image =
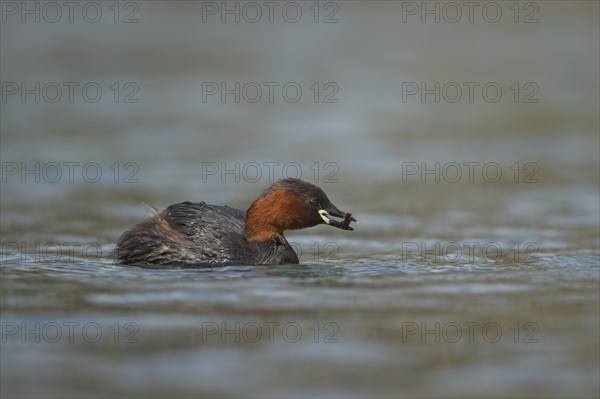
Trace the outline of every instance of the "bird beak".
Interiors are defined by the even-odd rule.
[[[355,230],[349,226],[351,221],[357,222],[355,218],[350,215],[352,214],[343,212],[336,208],[334,205],[330,204],[330,205],[319,210],[318,212],[320,216],[324,223],[344,230]],[[343,220],[339,221],[332,218],[333,217],[343,218]]]

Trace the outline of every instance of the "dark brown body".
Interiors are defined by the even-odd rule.
[[[247,212],[235,208],[199,203],[185,202],[173,205],[138,224],[123,234],[118,241],[114,252],[117,262],[125,264],[157,264],[187,267],[205,267],[236,264],[247,265],[298,263],[298,257],[283,235],[285,230],[306,228],[324,223],[350,231],[348,220],[356,220],[349,215],[339,211],[329,200],[321,189],[313,185],[297,179],[285,179],[277,182],[264,192],[250,207]],[[344,223],[340,223],[327,216],[344,217]]]
[[[297,256],[285,238],[281,240],[274,239],[262,241],[250,240],[244,235],[245,211],[225,206],[210,205],[205,203],[184,202],[169,207],[162,212],[140,223],[123,234],[119,240],[115,252],[117,262],[127,264],[159,264],[194,267],[234,264],[245,264],[249,265],[266,264],[298,263]]]

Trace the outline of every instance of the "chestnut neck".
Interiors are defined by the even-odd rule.
[[[284,244],[288,243],[283,234],[285,230],[292,229],[296,229],[309,226],[303,226],[303,222],[304,218],[308,217],[303,201],[294,193],[286,189],[278,188],[263,195],[254,201],[246,213],[245,228],[245,235],[249,240],[256,241],[276,241]]]

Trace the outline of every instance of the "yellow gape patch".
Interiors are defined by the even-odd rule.
[[[325,223],[328,224],[330,223],[330,220],[327,216],[329,215],[327,211],[323,210],[319,210],[318,212]]]

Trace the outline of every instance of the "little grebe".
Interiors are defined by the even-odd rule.
[[[325,224],[346,230],[354,230],[349,225],[351,221],[357,221],[349,214],[341,211],[331,203],[321,188],[299,179],[284,179],[276,182],[254,201],[247,212],[235,208],[199,203],[185,202],[173,205],[138,224],[123,234],[116,244],[115,253],[117,262],[124,264],[158,264],[193,267],[234,264],[247,265],[299,263],[296,253],[283,235],[284,230],[300,229]],[[341,222],[331,217],[344,218]]]

